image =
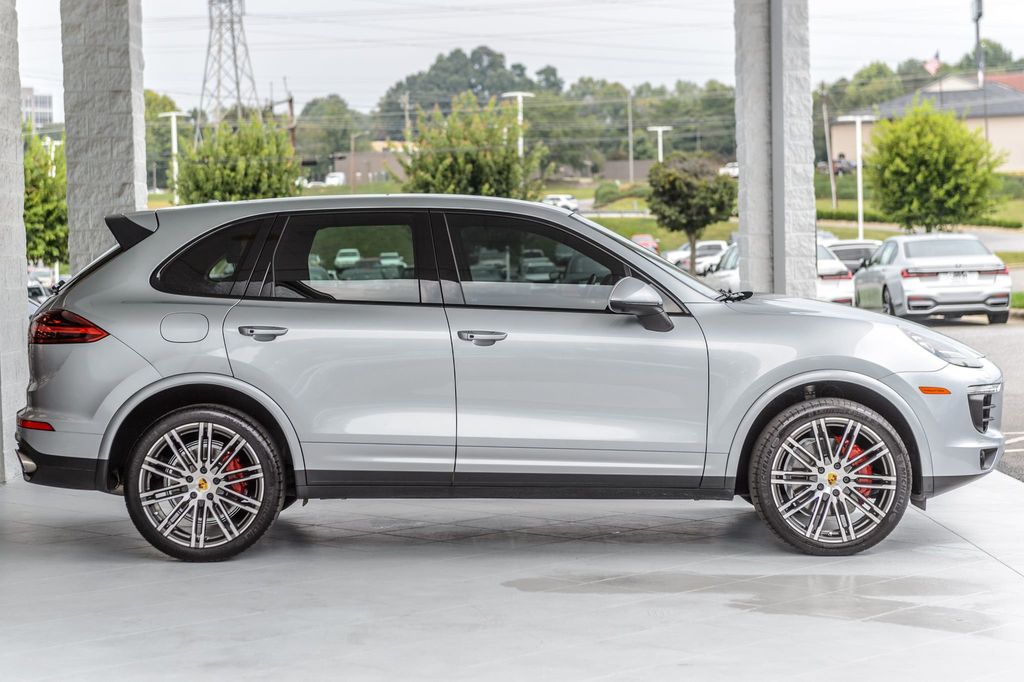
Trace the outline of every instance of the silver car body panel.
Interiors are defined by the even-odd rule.
[[[920,455],[922,476],[971,478],[992,469],[1003,451],[999,409],[982,433],[972,425],[965,398],[970,386],[1001,383],[1000,371],[988,361],[973,369],[949,365],[915,343],[898,327],[915,325],[861,310],[813,301],[763,296],[732,303],[715,300],[715,292],[622,238],[560,209],[528,202],[467,197],[418,195],[339,197],[263,201],[165,209],[130,216],[156,229],[147,238],[48,300],[41,309],[62,308],[81,314],[111,334],[94,344],[31,346],[32,376],[23,418],[51,422],[54,432],[18,428],[18,439],[37,452],[86,462],[110,459],[117,431],[139,404],[172,388],[199,385],[231,389],[256,401],[278,424],[296,472],[396,471],[455,477],[492,484],[545,473],[565,481],[613,475],[636,479],[635,486],[695,486],[724,493],[742,475],[740,454],[764,408],[791,389],[821,382],[841,382],[862,387],[888,403],[906,422]],[[495,211],[549,222],[614,254],[658,287],[671,311],[672,332],[646,331],[633,316],[599,312],[560,312],[447,305],[355,305],[181,296],[154,290],[149,277],[171,254],[216,227],[246,217],[295,212],[382,208]],[[281,323],[289,332],[267,343],[240,335],[238,326]],[[478,346],[457,337],[460,330],[504,331],[508,337],[489,346]],[[951,395],[922,395],[918,388],[924,383],[948,387]],[[979,466],[978,449],[997,450],[985,467]]]

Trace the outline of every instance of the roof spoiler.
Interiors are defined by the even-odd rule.
[[[153,234],[158,229],[159,223],[156,211],[143,211],[134,213],[130,217],[123,214],[110,215],[105,217],[106,224],[122,250],[126,250],[137,244]]]

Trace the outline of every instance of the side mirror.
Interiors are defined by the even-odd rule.
[[[664,306],[662,297],[653,287],[633,277],[625,277],[614,286],[609,296],[608,307],[613,313],[635,315],[643,327],[651,331],[667,332],[674,328],[672,321],[664,311]]]
[[[860,264],[857,269],[866,268],[870,266],[870,259],[868,258],[863,258],[860,263]]]
[[[714,264],[709,265],[705,271],[705,274],[709,274],[714,272],[718,270],[720,264],[716,263],[712,263]]]

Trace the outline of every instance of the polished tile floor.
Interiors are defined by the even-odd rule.
[[[1020,679],[1024,644],[1024,485],[999,473],[934,501],[926,514],[912,508],[890,539],[862,556],[823,559],[798,555],[773,542],[748,505],[736,502],[463,500],[459,501],[324,501],[286,510],[266,539],[238,559],[220,564],[191,565],[172,561],[148,547],[132,527],[119,497],[33,487],[20,481],[0,486],[0,680],[298,679],[379,680],[737,680],[935,680]]]

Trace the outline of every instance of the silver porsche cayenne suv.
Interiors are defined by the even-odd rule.
[[[61,288],[34,316],[29,334],[31,378],[16,435],[25,478],[34,483],[122,494],[139,533],[170,556],[193,561],[223,560],[254,544],[290,503],[311,498],[442,497],[746,499],[776,536],[803,552],[825,555],[850,554],[870,547],[888,535],[908,507],[990,472],[1002,455],[1000,370],[973,349],[914,323],[830,303],[711,290],[646,250],[565,209],[511,200],[423,195],[273,200],[142,211],[106,219],[118,245]]]

